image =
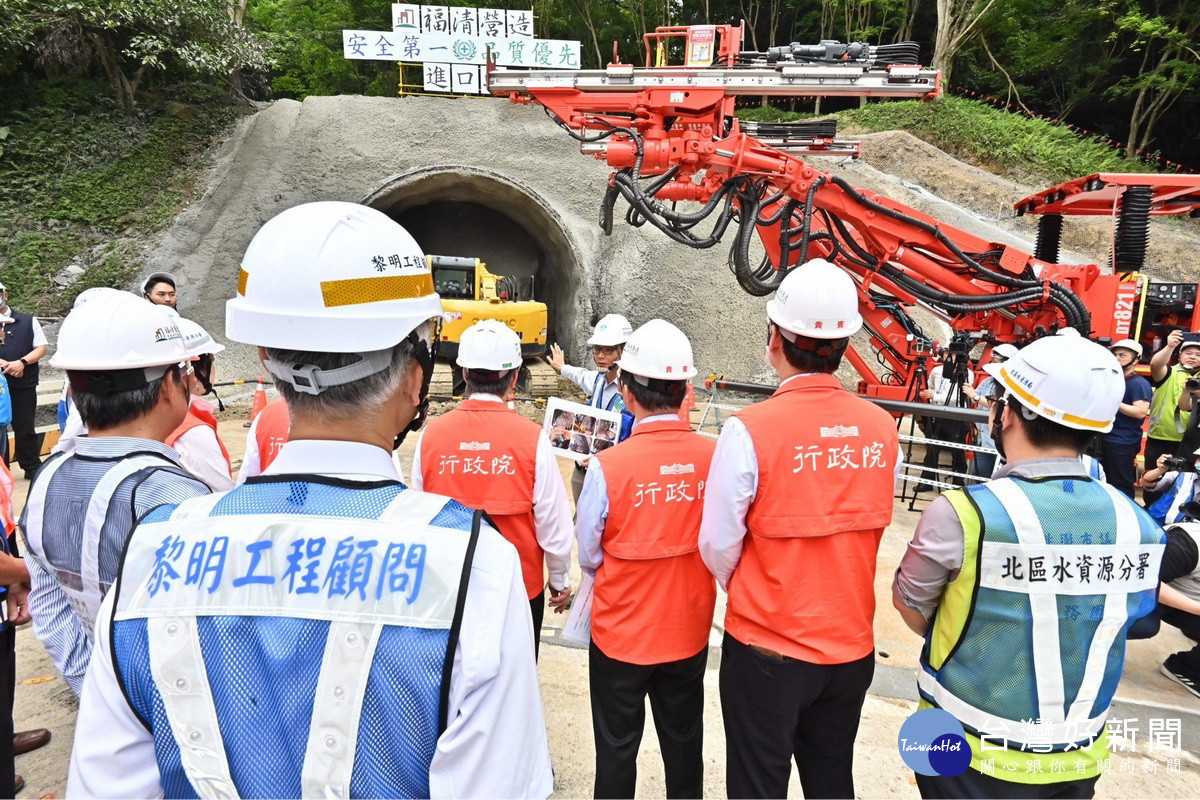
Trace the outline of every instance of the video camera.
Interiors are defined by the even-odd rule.
[[[1200,501],[1192,500],[1181,504],[1178,511],[1189,521],[1200,521]]]
[[[1196,472],[1193,459],[1186,458],[1181,456],[1169,456],[1162,465],[1163,471],[1186,472]],[[1200,504],[1197,504],[1199,509]]]

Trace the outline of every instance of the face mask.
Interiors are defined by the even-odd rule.
[[[996,400],[992,407],[994,410],[994,414],[991,425],[991,434],[994,442],[994,446],[1001,458],[1006,458],[1006,454],[1003,446],[1002,415],[1006,405],[1007,395]]]
[[[440,323],[438,323],[431,335],[432,343],[427,343],[419,337],[415,330],[407,337],[412,357],[416,359],[423,371],[422,385],[417,413],[412,422],[394,439],[393,450],[398,450],[408,433],[418,431],[423,425],[427,417],[430,402],[429,389],[433,375],[437,349],[440,338]]]

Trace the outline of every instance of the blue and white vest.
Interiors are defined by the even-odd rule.
[[[1180,472],[1164,493],[1149,509],[1150,516],[1163,525],[1175,524],[1185,520],[1185,516],[1180,510],[1181,506],[1192,499],[1196,489],[1197,474],[1193,472]]]
[[[921,658],[918,685],[921,697],[954,715],[971,734],[1005,742],[1008,748],[1041,747],[1054,751],[1085,745],[1102,732],[1106,715],[1121,675],[1128,626],[1154,609],[1164,533],[1137,504],[1105,483],[1077,478],[1019,479],[1008,477],[964,488],[966,502],[955,503],[965,534],[962,576],[973,585],[950,585],[934,619]]]
[[[253,477],[239,488],[151,511],[132,535],[116,586],[112,642],[117,675],[130,704],[152,733],[164,791],[167,797],[429,797],[429,771],[439,735],[445,729],[451,669],[480,515],[447,498],[408,489],[395,482],[356,483],[312,476]]]
[[[604,373],[597,372],[592,393],[589,399],[589,403],[591,407],[620,412],[621,416],[621,427],[618,439],[618,443],[623,441],[630,436],[636,418],[628,411],[622,397],[619,392],[611,398],[607,404],[603,404],[603,391],[605,384]]]
[[[1085,454],[1080,454],[1080,460],[1090,477],[1098,481],[1106,481],[1106,476],[1102,466],[1098,459],[1092,456]]]

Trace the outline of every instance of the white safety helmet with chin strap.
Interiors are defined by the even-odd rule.
[[[652,319],[635,330],[626,341],[622,355],[617,364],[623,373],[630,373],[643,385],[647,385],[648,380],[687,381],[697,374],[690,342],[684,333],[671,323],[661,319]]]
[[[389,368],[394,347],[405,341],[424,372],[420,408],[408,431],[419,430],[428,411],[428,387],[432,378],[438,331],[427,340],[417,334],[422,324],[444,315],[427,259],[410,233],[382,212],[359,204],[333,200],[303,204],[284,211],[264,224],[249,244],[239,272],[237,295],[226,304],[226,335],[231,340],[262,347],[298,351],[360,355],[360,360],[337,369],[318,369],[315,365],[264,360],[264,366],[275,377],[290,384],[297,392],[314,395],[331,386],[348,384]]]
[[[468,369],[477,369],[498,372],[505,372],[520,368],[522,363],[521,342],[516,332],[498,320],[481,320],[465,330],[462,335],[456,360],[458,366]]]
[[[782,336],[795,343],[797,335],[812,339],[831,340],[848,338],[862,327],[863,320],[859,310],[859,296],[855,282],[845,271],[825,259],[816,258],[796,267],[785,276],[772,300],[767,302],[767,314],[771,321],[780,328]]]
[[[607,314],[597,323],[591,336],[587,341],[587,345],[613,347],[623,345],[633,333],[633,328],[627,318],[619,314]]]
[[[1069,428],[1104,433],[1111,429],[1125,390],[1123,370],[1113,354],[1101,345],[1083,338],[1073,329],[1066,329],[1055,335],[1041,338],[1020,349],[1016,355],[1001,364],[988,364],[983,367],[1028,412]]]
[[[110,394],[138,389],[162,377],[170,367],[190,359],[177,320],[165,309],[131,293],[114,291],[100,294],[72,309],[61,325],[54,355],[49,362],[51,367],[67,371],[70,384],[74,390],[102,394]]]
[[[193,321],[179,316],[177,322],[184,339],[185,346],[189,356],[215,355],[225,351],[225,346],[215,341],[205,328]]]

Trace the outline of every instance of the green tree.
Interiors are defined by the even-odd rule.
[[[138,93],[148,75],[176,71],[186,75],[227,79],[234,70],[266,68],[266,42],[235,22],[237,6],[226,0],[190,0],[184,3],[164,0],[41,0],[37,3],[15,0],[16,10],[11,19],[15,29],[7,35],[22,48],[35,54],[36,63],[50,72],[60,70],[79,75],[98,62],[120,106],[130,111],[136,106]]]

